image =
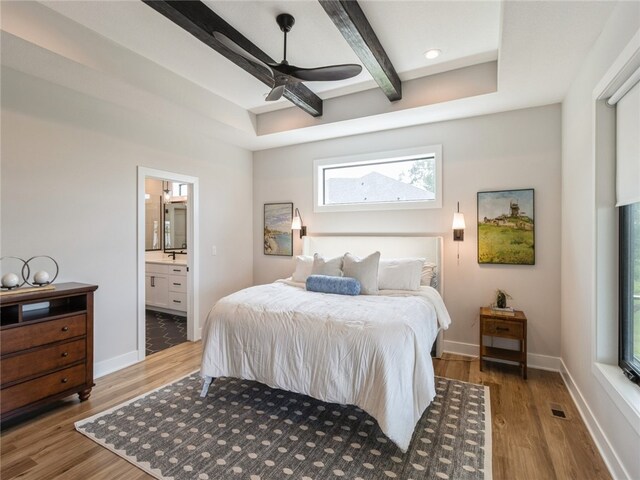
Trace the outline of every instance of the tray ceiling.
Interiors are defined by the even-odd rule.
[[[137,108],[140,112],[175,109],[215,137],[219,129],[226,140],[251,149],[263,148],[558,102],[562,99],[583,58],[599,34],[616,3],[567,1],[511,2],[372,1],[360,0],[360,5],[403,82],[405,98],[390,104],[366,70],[356,77],[338,82],[313,82],[306,85],[325,101],[325,114],[316,120],[284,100],[267,104],[263,99],[269,88],[141,1],[2,2],[2,65],[111,102]],[[300,66],[316,66],[339,63],[362,63],[317,1],[205,1],[206,5],[278,62],[282,56],[282,35],[275,22],[276,14],[290,12],[297,19],[288,42],[288,60]],[[443,54],[435,60],[427,60],[423,53],[430,48],[439,48]],[[446,91],[452,79],[458,79],[460,92]],[[100,78],[100,88],[82,79]]]

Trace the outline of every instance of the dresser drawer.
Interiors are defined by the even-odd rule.
[[[6,384],[41,373],[64,367],[82,360],[86,358],[86,341],[85,338],[61,344],[56,344],[26,353],[19,354],[2,359],[0,363],[0,380],[2,384]]]
[[[184,276],[171,275],[169,278],[169,291],[179,293],[186,293],[187,289],[186,286],[187,278]]]
[[[186,311],[187,309],[187,297],[185,293],[169,292],[169,300],[168,307],[175,310]]]
[[[30,381],[18,384],[1,390],[1,404],[0,413],[4,413],[24,406],[50,396],[78,386],[84,385],[86,380],[85,376],[86,372],[84,364],[58,371],[45,376],[39,377]]]
[[[522,323],[503,320],[485,319],[483,321],[482,335],[485,335],[515,338],[519,339],[523,337],[523,327]]]
[[[9,353],[51,343],[61,341],[86,334],[86,315],[82,314],[49,321],[42,322],[29,325],[24,324],[19,327],[0,330],[0,349],[3,355]]]
[[[171,275],[181,275],[186,277],[187,273],[187,268],[186,266],[174,265],[168,265],[168,274]]]

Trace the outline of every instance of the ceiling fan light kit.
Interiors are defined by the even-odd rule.
[[[267,101],[276,101],[282,97],[288,85],[304,82],[317,81],[338,81],[354,77],[362,71],[362,66],[355,64],[347,64],[310,68],[304,68],[289,64],[287,60],[287,34],[295,23],[295,19],[291,14],[284,13],[276,16],[276,21],[284,36],[283,60],[279,63],[267,63],[255,57],[220,32],[213,32],[214,38],[229,49],[253,63],[266,66],[270,69],[273,79],[272,89],[265,99]]]

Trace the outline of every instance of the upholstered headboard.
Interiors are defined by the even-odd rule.
[[[362,258],[376,251],[381,251],[381,258],[395,258],[418,257],[437,265],[438,291],[443,296],[444,279],[443,274],[443,253],[442,249],[443,239],[438,236],[380,236],[329,235],[325,236],[305,236],[303,242],[303,255],[310,255],[319,253],[326,257],[333,257],[343,255],[346,251]],[[440,331],[436,340],[434,353],[436,357],[440,357],[443,350],[443,332]]]
[[[396,236],[333,235],[329,236],[305,236],[303,240],[303,255],[310,255],[319,253],[326,257],[333,257],[342,255],[346,252],[362,257],[366,256],[376,251],[380,251],[382,258],[397,258],[416,257],[423,258],[427,261],[436,264],[438,290],[443,296],[442,245],[442,237],[436,236]]]

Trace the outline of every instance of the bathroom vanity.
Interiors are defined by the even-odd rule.
[[[145,303],[146,307],[153,310],[155,308],[159,310],[171,310],[183,313],[187,313],[187,268],[186,259],[179,259],[173,260],[170,259],[150,260],[145,261]]]

